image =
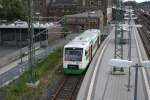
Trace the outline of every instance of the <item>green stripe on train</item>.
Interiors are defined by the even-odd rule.
[[[82,73],[86,70],[84,69],[66,69],[65,67],[64,72],[64,74],[84,74]]]

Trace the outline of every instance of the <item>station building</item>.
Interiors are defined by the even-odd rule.
[[[116,0],[33,0],[33,11],[34,11],[33,13],[39,12],[40,14],[40,16],[46,17],[50,16],[54,17],[55,16],[59,17],[60,15],[60,17],[65,15],[69,15],[73,14],[80,13],[88,11],[99,10],[100,8],[103,13],[105,17],[108,13],[107,14],[108,9],[112,8],[112,7]],[[24,4],[27,5],[26,1],[23,0]],[[111,11],[110,9],[109,12]],[[105,18],[107,18],[106,16]]]
[[[102,29],[103,27],[103,14],[101,10],[96,10],[98,11],[90,11],[76,14],[70,15],[65,15],[66,20],[65,20],[67,24],[67,26],[68,24],[71,30],[72,28],[72,31],[76,31],[80,32],[82,30],[91,29],[89,28],[94,29]]]
[[[26,46],[28,43],[28,26],[27,24],[21,25],[16,25],[13,23],[14,24],[10,24],[6,25],[7,24],[0,25],[0,46],[18,46],[16,47],[20,46],[18,47],[22,46]],[[33,29],[35,38],[34,39],[35,42],[42,41],[48,40],[47,39],[47,28],[46,26],[42,26],[42,24],[39,28],[38,25],[34,25],[34,28]],[[43,33],[39,35],[38,35],[41,31]]]

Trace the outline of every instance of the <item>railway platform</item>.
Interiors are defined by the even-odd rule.
[[[131,68],[131,74],[130,91],[128,91],[128,87],[129,69],[127,68],[125,68],[126,73],[124,74],[126,75],[112,75],[111,72],[112,69],[110,65],[109,64],[110,58],[111,60],[114,56],[114,48],[115,28],[113,27],[111,32],[110,34],[105,40],[101,46],[98,50],[89,67],[87,71],[82,84],[79,91],[77,98],[77,100],[134,100],[134,96],[135,78],[135,68]],[[137,28],[132,27],[131,38],[131,60],[135,62],[136,63],[140,63],[140,59],[146,59],[147,59],[147,56],[143,46],[142,39],[141,41]],[[137,97],[138,99],[136,100],[148,100],[150,99],[148,95],[149,95],[149,85],[146,85],[146,83],[148,83],[147,77],[150,75],[146,73],[146,72],[150,73],[149,72],[148,69],[139,69],[138,76],[138,85],[137,92],[138,90]],[[126,44],[123,45],[123,59],[128,60],[128,53],[129,45],[127,41]],[[128,32],[124,32],[124,39],[128,40]],[[132,24],[134,24],[134,21],[132,21]],[[142,55],[141,58],[140,58],[140,54]],[[147,70],[145,71],[142,70]]]

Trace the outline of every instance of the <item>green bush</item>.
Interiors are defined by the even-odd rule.
[[[27,12],[25,9],[25,8],[22,3],[21,0],[0,0],[0,6],[1,4],[0,11],[0,18],[3,19],[10,21],[17,20],[17,19],[26,20]]]

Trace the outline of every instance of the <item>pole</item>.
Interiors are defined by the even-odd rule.
[[[20,33],[19,31],[20,35],[20,56],[21,62],[19,63],[22,63],[22,39],[21,32],[21,28],[19,29]]]
[[[28,20],[28,46],[29,44],[28,49],[28,57],[30,69],[30,78],[29,82],[32,83],[34,83],[36,80],[36,74],[34,69],[35,63],[34,65],[35,57],[34,51],[35,53],[34,46],[34,37],[33,22],[32,7],[33,2],[32,4],[33,1],[32,0],[28,0],[28,17],[29,15]]]
[[[40,33],[40,0],[38,0],[38,4],[39,8],[37,13],[36,11],[36,14],[38,18],[39,27],[38,32]],[[40,34],[38,40],[39,38],[40,46],[41,48],[41,38],[42,40],[41,36],[42,38],[41,34]],[[37,6],[37,8],[38,8],[38,7]]]
[[[139,65],[137,63],[135,66],[135,82],[134,95],[134,100],[137,100],[137,93],[138,81],[138,69]]]
[[[129,43],[128,56],[129,61],[131,61],[131,27],[129,25],[129,34],[128,32]],[[131,81],[130,83],[131,77],[131,68],[129,66],[129,71],[128,84],[128,91],[130,91],[130,87]],[[131,25],[131,14],[130,10],[131,11],[129,6],[129,14],[130,18],[129,19],[128,24]]]

